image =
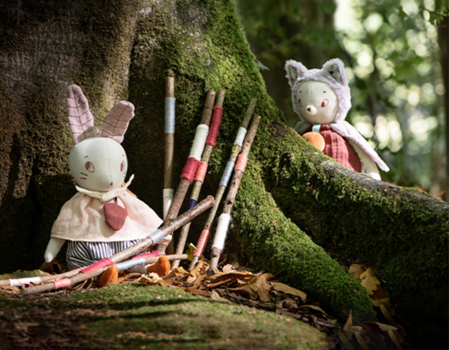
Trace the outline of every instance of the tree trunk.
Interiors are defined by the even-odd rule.
[[[41,261],[52,223],[64,201],[75,192],[67,168],[67,155],[73,145],[66,123],[67,117],[63,107],[66,86],[75,82],[83,88],[99,124],[116,100],[128,98],[136,107],[136,118],[131,122],[123,144],[127,152],[130,166],[129,175],[136,174],[131,190],[162,216],[164,93],[164,77],[173,76],[176,82],[175,174],[179,175],[198,124],[207,89],[226,89],[222,127],[210,161],[202,198],[207,194],[215,193],[247,104],[252,97],[259,99],[255,111],[262,118],[232,213],[233,221],[226,250],[236,253],[255,268],[276,273],[279,279],[305,291],[331,313],[343,320],[351,310],[358,320],[374,318],[374,311],[367,292],[324,251],[332,250],[340,260],[349,259],[374,268],[379,279],[390,293],[395,310],[402,316],[401,322],[417,331],[435,335],[447,326],[447,286],[449,205],[417,191],[375,181],[338,165],[308,144],[290,128],[286,127],[282,115],[266,92],[266,88],[236,17],[233,2],[229,0],[187,1],[151,1],[138,5],[138,1],[101,3],[80,0],[76,2],[47,1],[46,6],[31,2],[21,9],[18,5],[3,5],[1,16],[10,20],[2,23],[1,117],[2,135],[1,202],[0,213],[2,258],[0,270],[7,271],[19,268],[35,268]]]

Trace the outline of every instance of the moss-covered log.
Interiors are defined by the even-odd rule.
[[[132,121],[124,143],[130,162],[130,174],[136,174],[132,190],[162,215],[164,77],[173,75],[176,80],[177,114],[174,173],[179,174],[198,123],[207,90],[223,88],[227,90],[222,126],[211,161],[203,194],[215,193],[233,141],[247,104],[252,97],[259,99],[255,111],[262,119],[233,211],[233,225],[228,246],[256,268],[279,273],[279,278],[305,291],[335,315],[344,318],[350,309],[360,319],[374,318],[374,311],[366,291],[326,254],[324,249],[332,249],[340,259],[349,258],[373,267],[392,297],[392,302],[405,324],[434,334],[447,329],[447,280],[449,213],[448,205],[416,191],[374,181],[344,169],[307,144],[291,129],[285,126],[283,117],[270,98],[235,14],[232,0],[178,0],[180,1],[114,2],[97,5],[91,2],[55,2],[49,14],[40,8],[19,9],[16,5],[3,5],[10,23],[2,23],[2,64],[7,68],[26,47],[28,57],[35,57],[31,71],[24,60],[15,64],[23,68],[13,71],[20,79],[11,79],[12,67],[1,71],[1,124],[8,132],[2,135],[2,156],[8,166],[1,168],[1,246],[8,258],[2,259],[0,270],[35,267],[41,260],[51,225],[61,205],[74,192],[65,161],[72,144],[66,125],[63,99],[66,85],[73,82],[82,86],[99,122],[114,102],[127,96],[136,105],[136,118]],[[65,56],[54,55],[53,61],[40,59],[39,53],[58,52],[64,50]],[[24,12],[28,17],[28,27],[15,24]],[[51,41],[51,28],[62,38]],[[15,46],[6,35],[17,36]],[[41,40],[44,50],[32,45]],[[34,28],[48,28],[37,34]]]

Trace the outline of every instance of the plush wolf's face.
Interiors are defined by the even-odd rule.
[[[344,120],[351,106],[351,98],[347,75],[342,61],[338,59],[331,59],[325,63],[321,69],[307,69],[302,63],[292,60],[287,61],[285,67],[288,81],[291,87],[293,109],[303,121],[313,124],[322,124],[337,123]]]
[[[314,81],[308,81],[299,85],[295,93],[297,103],[298,102],[300,113],[310,124],[327,124],[333,122],[334,119],[338,111],[338,100],[336,95],[332,89],[325,83]]]

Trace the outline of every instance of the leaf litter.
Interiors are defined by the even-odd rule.
[[[276,280],[274,274],[237,270],[238,265],[227,264],[213,276],[208,275],[209,262],[203,258],[191,272],[187,271],[182,267],[172,269],[168,275],[162,278],[153,273],[147,275],[139,273],[122,271],[119,275],[117,284],[139,283],[145,286],[157,285],[180,289],[190,294],[226,303],[232,303],[265,310],[308,323],[332,337],[340,339],[339,348],[353,348],[356,343],[364,349],[401,349],[406,348],[404,329],[394,321],[388,293],[381,286],[373,271],[356,264],[351,265],[348,271],[368,292],[373,303],[385,317],[390,324],[375,322],[366,322],[361,325],[353,325],[351,312],[345,324],[341,324],[319,306],[319,302],[309,300],[306,293]],[[104,310],[82,309],[83,300],[79,300],[79,309],[64,312],[64,315],[55,315],[50,308],[19,308],[10,312],[0,311],[0,335],[7,338],[15,348],[79,348],[71,340],[74,336],[78,339],[88,339],[94,337],[83,323],[83,317],[104,314]],[[67,289],[23,297],[19,287],[0,287],[0,295],[5,295],[10,299],[28,301],[45,299],[50,303],[49,295],[53,298],[93,290],[99,288],[93,278]],[[21,271],[6,275],[0,275],[1,279],[48,275],[45,271],[35,270],[33,271]],[[50,267],[53,273],[64,271],[64,266]],[[96,306],[101,309],[106,303],[99,301]],[[108,340],[104,338],[103,345],[109,346]],[[108,314],[119,312],[114,310],[106,310]]]

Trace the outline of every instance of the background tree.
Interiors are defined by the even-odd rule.
[[[294,126],[298,119],[291,106],[290,93],[283,68],[286,60],[293,59],[303,62],[308,68],[318,68],[330,58],[338,57],[344,60],[349,74],[353,106],[347,118],[380,152],[392,169],[389,173],[383,174],[384,178],[397,184],[424,188],[433,195],[445,197],[448,176],[445,126],[447,122],[444,105],[445,87],[443,71],[449,64],[447,57],[447,29],[442,21],[445,8],[442,1],[397,0],[377,1],[356,0],[322,1],[313,2],[285,0],[275,3],[268,1],[236,0],[239,15],[254,53],[264,69],[262,74],[267,84],[267,91],[284,113],[290,126]]]
[[[1,104],[2,150],[0,223],[1,227],[2,271],[34,268],[40,265],[52,224],[62,204],[74,194],[73,182],[68,174],[67,157],[72,145],[64,104],[66,86],[79,83],[89,100],[98,124],[117,100],[128,98],[136,107],[136,117],[131,123],[124,142],[129,157],[130,173],[136,174],[132,190],[158,212],[162,214],[163,117],[164,77],[170,75],[176,77],[177,120],[175,172],[179,173],[200,118],[206,90],[227,89],[222,128],[212,159],[203,194],[215,193],[240,122],[250,98],[258,98],[256,112],[262,119],[233,211],[233,225],[227,250],[256,269],[277,272],[280,279],[304,290],[338,318],[345,319],[351,309],[358,321],[374,317],[374,311],[366,291],[323,249],[332,250],[339,261],[359,261],[376,268],[376,273],[389,292],[404,325],[419,332],[441,337],[447,321],[447,280],[449,216],[448,205],[418,191],[375,181],[340,166],[314,149],[285,124],[285,119],[266,91],[265,85],[235,13],[233,2],[229,0],[124,2],[56,1],[1,4],[1,17],[8,19],[0,24],[1,70]],[[428,300],[425,304],[417,304],[417,300]]]

